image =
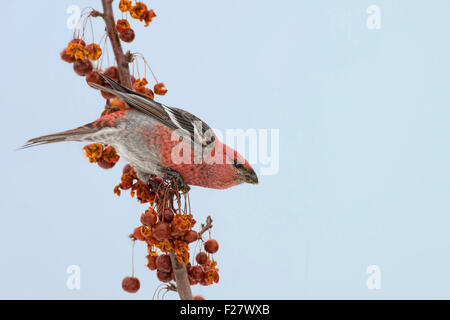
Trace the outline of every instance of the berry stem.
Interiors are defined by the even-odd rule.
[[[112,0],[102,0],[103,12],[102,16],[105,22],[106,28],[107,33],[110,40],[113,51],[117,64],[119,72],[119,76],[121,84],[127,88],[131,89],[131,79],[130,75],[128,62],[124,53],[123,52],[120,40],[117,32],[115,28],[115,20],[113,11],[112,6]]]

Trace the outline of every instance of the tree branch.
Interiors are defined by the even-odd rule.
[[[187,271],[186,266],[178,261],[174,253],[170,252],[170,257],[177,287],[177,291],[179,295],[181,300],[192,300],[193,298]]]
[[[107,35],[109,37],[119,72],[120,83],[124,86],[130,89],[132,88],[128,62],[128,60],[123,52],[120,40],[117,32],[115,28],[115,21],[112,6],[112,0],[102,0],[103,12],[102,16],[105,22]]]
[[[127,88],[132,89],[131,79],[129,69],[129,63],[132,59],[132,56],[130,52],[124,54],[118,34],[115,28],[115,20],[112,5],[113,0],[102,0],[103,13],[95,11],[93,16],[102,16],[105,22],[107,35],[109,37],[119,72],[120,83]],[[175,277],[177,291],[181,300],[191,300],[193,299],[186,266],[177,260],[174,253],[170,253],[170,256]]]

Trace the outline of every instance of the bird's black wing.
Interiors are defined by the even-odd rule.
[[[197,117],[186,111],[178,108],[166,106],[144,95],[129,89],[121,85],[109,77],[101,73],[102,76],[111,87],[111,88],[106,87],[93,83],[88,83],[93,87],[113,94],[122,99],[132,108],[134,108],[156,119],[168,127],[174,130],[182,129],[182,134],[188,136],[192,142],[201,144],[203,147],[211,145],[215,140],[215,136],[211,129],[207,124]]]

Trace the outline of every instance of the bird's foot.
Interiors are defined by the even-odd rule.
[[[190,188],[184,181],[180,174],[177,172],[169,169],[165,169],[167,170],[164,170],[165,176],[164,178],[170,181],[179,190],[183,193],[185,193],[189,192]]]

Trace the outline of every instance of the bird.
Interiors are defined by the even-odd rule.
[[[159,177],[175,181],[179,188],[185,192],[189,191],[191,186],[196,186],[214,189],[226,189],[243,183],[258,184],[258,177],[254,170],[246,159],[235,150],[220,141],[210,126],[194,115],[180,108],[166,106],[144,95],[127,88],[100,72],[105,81],[105,86],[94,83],[88,83],[94,88],[108,92],[123,100],[126,104],[126,108],[103,116],[92,122],[74,129],[38,137],[28,140],[21,148],[26,148],[39,145],[67,141],[74,141],[100,143],[113,146],[120,157],[129,163],[134,169],[139,179],[145,183],[150,183],[153,176]]]

